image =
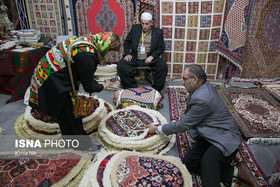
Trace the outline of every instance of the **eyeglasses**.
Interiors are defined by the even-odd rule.
[[[185,81],[191,78],[193,78],[193,76],[189,77],[185,78],[187,77],[183,77],[183,81]]]

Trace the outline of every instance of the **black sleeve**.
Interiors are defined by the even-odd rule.
[[[98,62],[97,58],[96,58],[95,54],[88,52],[81,52],[77,54],[76,54],[73,59],[75,63],[74,64],[76,68],[80,78],[80,80],[85,91],[89,93],[98,92],[102,91],[104,87],[95,80],[94,79],[94,74],[97,68]]]
[[[134,34],[133,30],[134,32],[135,25],[133,25],[129,33],[124,41],[124,56],[131,54],[132,43],[132,39]]]
[[[157,37],[158,35],[157,39],[157,43],[156,47],[157,47],[155,51],[152,52],[151,56],[153,56],[155,58],[159,57],[162,53],[163,55],[163,53],[165,49],[165,45],[163,36],[163,32],[162,29],[156,29]]]

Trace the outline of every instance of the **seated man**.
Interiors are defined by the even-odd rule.
[[[163,37],[163,31],[153,26],[152,16],[149,12],[144,12],[141,16],[141,24],[137,24],[133,25],[127,37],[124,42],[124,58],[119,61],[117,68],[119,76],[121,80],[122,88],[134,88],[138,87],[137,81],[134,77],[134,72],[137,66],[147,66],[151,67],[153,80],[152,81],[152,87],[160,92],[164,88],[167,72],[167,65],[160,56],[164,51],[165,47]]]

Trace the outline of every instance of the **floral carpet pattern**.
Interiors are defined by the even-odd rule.
[[[255,177],[260,186],[267,186],[268,184],[268,180],[263,172],[259,166],[252,153],[247,145],[245,141],[242,141],[242,148],[237,154],[236,160],[242,160],[246,162],[248,167],[251,171]],[[187,153],[195,143],[195,141],[193,140],[188,132],[184,132],[186,133],[179,133],[176,135],[176,139],[179,157],[181,158],[185,155],[187,154]],[[176,119],[180,119],[182,113],[181,108],[177,107],[178,105],[173,106],[178,108],[175,110],[170,110],[170,116],[175,118],[171,118],[169,119],[171,120]],[[171,102],[175,101],[178,99],[176,94],[173,94],[177,92],[178,92],[177,88],[169,88],[168,90],[169,102],[171,106]],[[199,176],[194,174],[192,174],[192,178],[193,184],[194,187],[198,187],[201,186],[201,181]],[[243,186],[246,184],[241,183],[238,181],[234,181],[234,186]]]
[[[25,186],[43,186],[47,187],[55,184],[59,186],[74,186],[78,184],[82,177],[84,172],[88,166],[91,160],[91,156],[81,153],[77,151],[54,151],[48,152],[37,153],[33,156],[18,156],[14,153],[12,154],[0,155],[0,186],[22,187]]]
[[[236,88],[232,88],[218,87],[216,89],[218,93],[225,103],[229,111],[234,117],[237,123],[240,130],[246,139],[249,138],[256,138],[260,137],[265,138],[273,138],[280,137],[280,103],[273,98],[266,90],[259,88],[250,89]]]
[[[239,68],[242,69],[241,65],[243,64],[242,57],[243,59],[244,54],[244,50],[245,46],[247,29],[249,20],[249,11],[250,7],[249,5],[250,1],[248,0],[237,0],[235,1],[226,1],[228,2],[227,7],[226,5],[227,9],[225,12],[224,25],[221,36],[217,45],[217,52],[226,58],[235,65]]]
[[[97,156],[98,157],[97,161],[92,164],[86,172],[85,177],[81,181],[80,185],[87,186],[91,185],[92,186],[124,186],[122,187],[131,186],[190,186],[192,182],[191,181],[191,177],[185,166],[181,162],[179,159],[171,156],[167,156],[153,155],[145,153],[125,152],[99,152]]]
[[[240,76],[242,78],[272,78],[279,77],[280,73],[279,63],[280,59],[280,47],[279,43],[280,37],[279,29],[280,15],[280,4],[279,0],[251,0],[250,3],[252,4],[251,11],[250,22],[248,30],[248,35],[245,46],[245,51],[243,61],[242,68],[243,69]]]
[[[148,134],[148,129],[146,125],[150,124],[154,124],[159,125],[167,123],[165,117],[155,110],[143,108],[137,105],[133,105],[128,107],[110,112],[105,118],[103,118],[98,127],[98,139],[100,143],[106,150],[111,151],[119,151],[126,150],[143,152],[148,153],[160,153],[162,154],[173,146],[175,142],[175,136],[173,135],[168,136],[164,135],[157,134],[151,135]]]

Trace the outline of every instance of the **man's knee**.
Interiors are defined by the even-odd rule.
[[[195,160],[191,159],[187,156],[186,156],[181,159],[183,164],[185,165],[188,170],[188,171],[196,173],[200,173],[200,162],[199,160]]]
[[[123,59],[119,61],[117,65],[117,70],[120,71],[121,70],[122,71],[126,69],[126,63],[124,62],[127,62]]]
[[[160,57],[158,61],[159,61],[160,68],[162,71],[166,71],[167,73],[168,68],[167,63],[161,58]]]

